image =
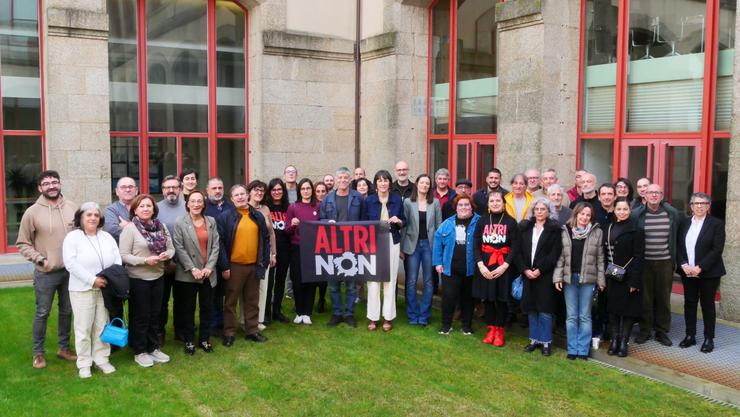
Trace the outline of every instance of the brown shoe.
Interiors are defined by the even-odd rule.
[[[57,352],[57,357],[64,360],[69,361],[75,361],[77,360],[77,356],[69,350],[61,350]]]
[[[42,352],[38,354],[34,354],[33,361],[33,367],[37,369],[41,369],[46,367],[47,366],[45,358],[45,356]]]
[[[384,332],[388,332],[392,330],[393,326],[391,321],[386,320],[383,324],[383,326],[382,327]]]

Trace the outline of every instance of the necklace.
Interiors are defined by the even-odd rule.
[[[500,224],[504,216],[504,213],[506,213],[502,211],[501,215],[498,220],[495,224]],[[490,224],[494,224],[492,221],[492,214],[494,213],[489,212],[489,222]]]
[[[85,237],[86,237],[88,241],[95,251],[96,255],[98,258],[101,266],[101,270],[104,269],[104,266],[102,250],[97,233],[96,232],[95,239],[97,242],[97,246],[93,243],[91,238],[85,232]]]

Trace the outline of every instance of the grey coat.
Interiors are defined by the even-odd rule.
[[[419,225],[418,202],[408,198],[403,201],[404,214],[406,218],[406,223],[401,235],[401,251],[406,254],[413,254],[416,249],[419,233]],[[432,203],[427,205],[426,219],[427,221],[426,227],[429,244],[431,249],[433,242],[434,235],[443,220],[440,205],[438,200],[434,199]]]
[[[173,244],[176,250],[177,264],[175,279],[177,281],[195,283],[199,283],[204,281],[196,281],[189,271],[193,268],[202,268],[205,263],[205,267],[213,271],[209,279],[212,287],[216,286],[216,265],[219,253],[219,236],[216,222],[211,216],[203,216],[206,222],[208,233],[207,256],[207,263],[203,259],[201,249],[192,220],[189,214],[180,217],[176,220],[173,238]]]
[[[583,284],[597,283],[599,287],[605,287],[605,257],[602,242],[603,233],[598,224],[594,224],[586,239],[584,246],[579,282]],[[563,248],[561,254],[554,272],[553,279],[554,283],[560,282],[571,283],[571,251],[572,249],[570,233],[567,227],[563,225],[561,235]]]

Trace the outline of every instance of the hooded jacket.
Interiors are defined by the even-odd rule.
[[[37,271],[42,272],[56,271],[64,268],[62,249],[64,239],[67,233],[74,229],[73,221],[75,212],[78,208],[77,204],[67,200],[60,195],[57,206],[53,206],[52,201],[41,195],[34,204],[27,209],[23,215],[18,234],[16,245],[21,255],[34,264]],[[47,262],[43,265],[44,258]]]

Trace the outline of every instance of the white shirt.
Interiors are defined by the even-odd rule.
[[[68,287],[69,291],[87,291],[93,288],[97,273],[114,264],[122,265],[120,253],[114,238],[108,233],[99,229],[96,236],[87,236],[81,229],[76,229],[67,234],[63,243],[63,256],[65,268],[69,271],[70,275]]]
[[[544,230],[544,226],[540,227],[538,231],[536,224],[533,228],[532,240],[531,257],[531,264],[533,264],[538,243],[539,239],[541,235]]]
[[[705,217],[700,220],[697,220],[696,217],[691,217],[691,224],[687,232],[685,240],[685,246],[687,254],[689,266],[695,266],[695,248],[698,237],[703,225],[704,221],[707,218]]]

